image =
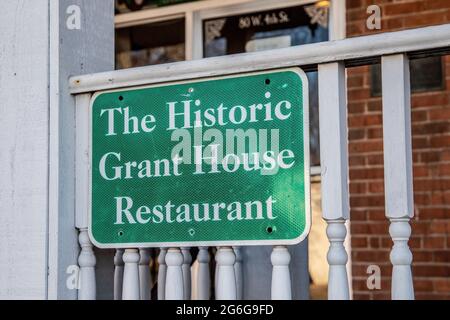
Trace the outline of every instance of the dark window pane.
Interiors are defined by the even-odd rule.
[[[162,6],[172,5],[186,2],[199,1],[201,0],[115,0],[115,13],[124,13],[146,9]]]
[[[310,160],[311,166],[319,166],[320,164],[319,124],[319,117],[318,94],[318,72],[308,72],[307,74],[309,85],[309,106],[310,114],[309,112],[310,124]]]
[[[421,92],[431,90],[439,90],[443,88],[443,73],[442,58],[439,56],[410,60],[410,67],[411,89],[412,92]],[[382,91],[381,88],[381,64],[376,64],[371,67],[371,88],[372,96],[380,96]]]
[[[184,19],[173,20],[122,28],[116,29],[116,69],[120,69],[141,66],[180,61],[185,60],[185,26]]]

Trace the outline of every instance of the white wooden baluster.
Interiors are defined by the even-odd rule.
[[[272,273],[272,277],[271,296],[272,300],[292,300],[291,285],[291,280],[290,275],[289,264],[291,259],[290,254],[286,246],[274,246],[271,256],[271,260],[273,267]]]
[[[181,249],[183,256],[183,263],[182,267],[183,277],[184,299],[185,300],[190,300],[191,298],[191,266],[192,258],[189,247],[183,247]]]
[[[349,216],[348,171],[348,145],[345,65],[341,62],[335,63],[320,64],[318,68],[319,74],[319,113],[320,135],[322,213],[324,219],[328,222],[327,233],[330,244],[327,259],[329,264],[328,299],[333,300],[340,300],[349,299],[349,287],[346,267],[348,256],[343,243],[347,234],[345,223]]]
[[[391,223],[390,225],[389,232],[392,238],[394,245],[390,255],[390,260],[393,265],[391,291],[391,296],[393,300],[414,300],[414,291],[411,268],[412,259],[413,259],[411,251],[408,245],[408,241],[411,234],[411,228],[409,224],[409,219],[402,219],[390,218]]]
[[[184,287],[182,267],[183,261],[183,255],[179,248],[170,248],[167,253],[165,259],[167,267],[166,279],[165,294],[165,300],[184,300]]]
[[[80,268],[79,279],[79,283],[78,300],[96,300],[96,285],[95,270],[96,260],[93,249],[93,246],[89,238],[87,228],[82,228],[84,229],[80,229],[79,238],[79,243],[81,247],[81,251],[78,259],[78,263]]]
[[[230,247],[219,247],[216,256],[216,262],[218,265],[217,273],[218,272],[217,279],[216,296],[215,294],[217,300],[236,300],[236,284],[234,268],[235,258],[234,250]]]
[[[382,56],[383,129],[384,141],[384,169],[385,191],[385,208],[386,216],[391,222],[389,232],[394,243],[390,258],[393,265],[391,295],[393,300],[414,300],[414,293],[411,268],[412,256],[408,243],[411,232],[409,221],[413,216],[413,189],[411,133],[410,79],[408,57],[404,54]]]
[[[165,292],[166,278],[167,266],[165,260],[167,249],[161,247],[160,252],[160,253],[158,257],[158,265],[159,263],[158,272],[158,281],[157,286],[158,290],[158,300],[165,300]]]
[[[139,253],[137,249],[126,249],[123,255],[124,266],[123,285],[123,289],[122,300],[140,300],[139,281],[139,274],[138,265],[140,258]]]
[[[219,271],[218,265],[216,261],[215,263],[214,276],[214,288],[217,288],[218,275]],[[216,260],[217,253],[218,251],[218,247],[215,249],[217,249],[214,255],[214,260]]]
[[[142,249],[139,249],[140,258],[139,263],[139,271],[140,293],[140,300],[151,300],[151,289],[152,283],[150,267],[151,256],[150,255],[150,249],[146,248]]]
[[[114,272],[114,300],[120,300],[122,299],[122,295],[123,273],[123,267],[124,269],[123,256],[124,250],[122,249],[116,249],[116,252],[114,258],[114,263],[115,267]]]
[[[328,297],[331,300],[345,300],[349,299],[349,290],[346,263],[347,265],[348,256],[343,244],[347,233],[347,231],[344,218],[340,220],[327,220],[328,225],[326,231],[330,243],[330,247],[327,255],[327,259],[329,264]]]
[[[196,287],[197,289],[197,300],[210,300],[210,271],[209,267],[210,257],[208,250],[208,247],[200,247],[199,252],[197,257],[198,265],[198,271]]]
[[[235,261],[234,267],[236,282],[236,299],[238,300],[242,300],[243,298],[243,280],[242,259],[242,252],[240,247],[235,246],[233,248],[235,255],[236,260]]]

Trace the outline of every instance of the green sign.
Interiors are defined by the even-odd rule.
[[[304,72],[298,68],[293,68],[261,73],[253,73],[101,92],[94,95],[90,110],[91,176],[89,233],[94,244],[99,247],[150,247],[173,246],[295,244],[304,239],[310,229],[309,169],[308,84]]]

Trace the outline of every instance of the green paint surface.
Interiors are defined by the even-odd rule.
[[[260,73],[194,81],[100,93],[95,96],[90,110],[91,132],[91,203],[89,232],[93,241],[99,247],[169,246],[175,244],[269,244],[294,243],[303,239],[309,231],[309,179],[308,175],[309,153],[304,147],[310,145],[305,139],[308,131],[307,122],[307,87],[306,78],[300,69],[289,69],[273,72]],[[234,110],[234,122],[240,122],[246,112],[246,120],[241,123],[232,123],[229,117],[224,117],[224,126],[203,117],[202,135],[207,134],[209,129],[217,129],[225,137],[228,130],[255,130],[259,143],[255,145],[248,140],[244,143],[247,154],[251,150],[264,151],[261,141],[265,140],[266,150],[273,150],[270,138],[273,130],[278,130],[279,138],[278,150],[290,149],[294,157],[285,160],[292,165],[287,169],[280,168],[273,174],[262,174],[261,170],[245,171],[242,162],[235,172],[227,172],[220,163],[218,173],[209,173],[212,164],[202,163],[203,174],[198,174],[196,163],[178,164],[178,176],[173,172],[172,150],[180,141],[172,139],[172,134],[179,131],[169,130],[169,102],[176,102],[175,112],[183,112],[183,101],[190,101],[190,122],[194,124],[195,112],[210,109],[209,113],[217,115],[219,106],[226,108],[225,115],[235,106],[243,106]],[[147,159],[151,164],[160,159],[167,159],[171,165],[170,174],[163,176],[165,166],[160,166],[160,177],[155,173],[153,164],[151,175],[140,178],[137,173],[150,173],[139,170],[138,165]],[[124,134],[125,128],[124,120],[125,108],[128,108],[129,116],[137,118],[139,133]],[[190,146],[194,157],[194,145],[209,145],[212,141],[194,139],[194,132],[198,133],[201,129],[187,128],[182,133],[193,137]],[[130,210],[131,220],[121,211],[122,223],[117,223],[118,198],[124,209],[133,201]],[[271,116],[267,119],[266,108],[256,109],[254,117],[250,117],[252,105],[271,103]],[[154,125],[154,131],[144,132],[141,127],[142,119],[147,115],[152,115],[156,121],[144,123],[147,129]],[[281,104],[279,109],[288,119],[279,120],[274,113],[276,105],[282,101],[287,101],[292,105]],[[108,117],[111,112],[114,116],[114,134],[109,134]],[[101,175],[101,159],[107,154],[104,173],[108,179]],[[182,116],[176,115],[174,124],[181,127],[184,123]],[[261,204],[263,216],[256,216],[257,201]],[[126,177],[126,162],[134,163],[130,170],[130,175]],[[271,218],[268,217],[268,202],[272,201]],[[219,207],[218,216],[214,216],[214,204]],[[141,211],[141,222],[136,221],[139,207]],[[133,120],[129,120],[129,131],[133,132]],[[121,179],[114,179],[116,171],[120,171]],[[225,142],[215,141],[219,149]],[[120,112],[106,110],[120,107]],[[253,201],[248,211],[245,205]],[[266,140],[261,132],[268,132]],[[196,100],[200,100],[200,106],[195,105]]]

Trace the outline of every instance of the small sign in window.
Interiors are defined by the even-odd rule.
[[[324,41],[328,40],[328,6],[321,6],[314,5],[304,5],[236,15],[203,20],[203,46],[204,57],[209,57],[253,51],[257,51]]]

